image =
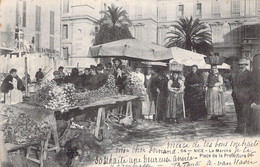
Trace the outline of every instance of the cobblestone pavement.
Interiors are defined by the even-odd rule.
[[[231,95],[231,91],[227,91],[224,96],[225,100],[225,116],[220,118],[217,120],[212,120],[204,119],[194,122],[188,122],[188,121],[176,124],[156,123],[155,122],[143,121],[139,122],[136,127],[118,133],[125,136],[118,140],[114,140],[114,141],[110,143],[106,139],[103,144],[106,149],[106,155],[112,154],[116,152],[116,148],[131,148],[136,145],[144,147],[153,145],[154,146],[159,146],[163,145],[168,142],[174,142],[193,141],[201,139],[213,140],[217,138],[231,140],[229,139],[233,139],[244,138],[245,136],[235,133],[236,123],[236,115],[233,102]],[[94,158],[86,164],[94,164]]]

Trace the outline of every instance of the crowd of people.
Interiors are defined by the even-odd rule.
[[[146,89],[146,94],[145,94],[140,108],[144,119],[150,120],[163,121],[170,123],[178,123],[184,118],[189,118],[193,121],[196,121],[201,118],[206,118],[215,120],[224,115],[225,104],[223,95],[224,87],[223,78],[219,72],[216,65],[212,65],[210,72],[206,77],[199,73],[197,65],[193,65],[190,72],[184,78],[182,70],[175,70],[171,71],[167,69],[158,68],[154,68],[151,66],[145,66],[140,65],[135,68],[136,76]],[[116,58],[117,59],[113,59],[113,65],[110,61],[104,65],[100,63],[97,66],[91,65],[90,68],[85,68],[81,75],[77,68],[73,68],[70,74],[66,75],[64,72],[64,67],[60,66],[57,71],[53,72],[54,80],[58,85],[64,83],[73,83],[77,89],[85,89],[94,90],[104,85],[109,74],[114,75],[116,84],[118,87],[120,93],[126,93],[125,91],[127,75],[127,67],[123,65],[121,60]],[[251,72],[245,68],[247,65],[246,60],[240,60],[239,63],[240,70],[234,75],[232,75],[232,84],[233,92],[232,94],[234,101],[238,124],[236,132],[243,132],[247,123],[247,116],[246,114],[252,104],[251,89]],[[4,80],[1,86],[1,90],[5,95],[5,103],[10,104],[14,104],[22,102],[22,93],[25,89],[23,82],[17,75],[17,69],[11,69],[9,74]],[[44,77],[41,67],[35,76],[37,83],[40,83]],[[29,75],[26,79],[30,79]]]

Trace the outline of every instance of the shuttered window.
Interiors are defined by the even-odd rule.
[[[40,6],[36,6],[36,21],[35,30],[37,31],[41,31],[41,7]]]
[[[26,1],[23,1],[23,7],[22,20],[22,26],[25,27],[26,27]]]
[[[50,34],[54,34],[54,18],[55,14],[54,11],[50,11]]]
[[[50,37],[50,50],[54,50],[54,37]]]

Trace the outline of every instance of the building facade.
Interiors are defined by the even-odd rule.
[[[89,66],[89,64],[94,63],[92,59],[86,59],[88,53],[89,47],[93,46],[95,30],[98,28],[96,23],[102,16],[99,12],[107,8],[107,6],[112,4],[117,4],[117,1],[105,0],[61,0],[61,26],[62,30],[61,41],[61,56],[65,61],[67,66]]]
[[[28,0],[2,0],[1,3],[1,21],[2,25],[0,29],[1,35],[1,46],[12,49],[17,50],[17,46],[16,43],[18,39],[18,33],[24,45],[28,45],[32,46],[34,50],[33,52],[46,52],[55,53],[59,52],[60,48],[60,5],[59,1],[50,1]]]
[[[24,74],[25,66],[24,62],[24,57],[21,58],[19,54],[11,55],[14,53],[22,52],[28,54],[28,61],[34,59],[34,62],[28,64],[28,68],[29,74],[34,76],[36,71],[40,68],[45,69],[54,69],[56,65],[60,64],[59,60],[60,48],[60,4],[59,0],[52,1],[32,0],[2,0],[0,7],[1,8],[0,13],[1,24],[0,31],[0,36],[1,63],[6,63],[1,67],[1,72],[8,72],[12,68],[16,68],[22,77]],[[7,55],[5,51],[6,49],[10,52]],[[13,51],[11,54],[10,51]]]
[[[212,34],[212,38],[214,49],[213,54],[229,58],[242,56],[251,57],[253,53],[259,51],[260,41],[260,0],[146,0],[142,1],[134,0],[124,0],[120,3],[128,13],[134,25],[131,28],[132,33],[135,38],[162,45],[166,43],[167,32],[173,30],[171,26],[178,18],[189,17],[198,18],[207,25]]]

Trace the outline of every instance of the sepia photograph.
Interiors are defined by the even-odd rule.
[[[0,167],[260,167],[260,0],[0,0]]]

